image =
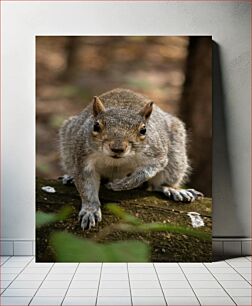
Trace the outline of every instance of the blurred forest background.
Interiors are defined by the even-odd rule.
[[[60,164],[58,148],[58,131],[64,120],[73,115],[77,114],[91,101],[93,96],[118,87],[127,88],[142,93],[150,98],[164,110],[178,116],[185,122],[189,137],[188,146],[189,155],[193,169],[188,185],[203,192],[206,196],[211,196],[212,182],[212,42],[211,37],[153,36],[125,36],[121,37],[113,36],[60,36],[37,36],[36,43],[36,175],[45,178],[56,178],[63,174]]]

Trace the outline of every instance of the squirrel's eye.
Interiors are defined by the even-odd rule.
[[[141,135],[145,135],[146,133],[146,127],[142,127],[139,132]]]
[[[100,132],[101,130],[101,129],[100,125],[98,121],[97,120],[94,124],[93,129],[94,132]]]

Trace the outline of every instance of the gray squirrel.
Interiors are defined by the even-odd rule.
[[[183,202],[191,202],[204,195],[193,189],[182,189],[181,186],[185,181],[190,171],[186,149],[186,133],[184,125],[178,118],[162,110],[149,99],[142,95],[126,89],[118,88],[94,97],[92,102],[78,115],[69,118],[60,129],[60,146],[61,158],[64,169],[73,180],[82,200],[82,205],[79,215],[82,229],[89,229],[102,219],[99,196],[98,197],[101,179],[108,179],[106,187],[115,191],[134,189],[147,181],[149,190],[160,191],[171,200]]]

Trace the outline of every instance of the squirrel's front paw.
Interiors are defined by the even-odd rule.
[[[95,207],[83,206],[79,213],[79,221],[81,221],[81,227],[84,231],[86,229],[91,229],[91,227],[95,227],[96,223],[96,222],[100,222],[102,220],[102,216],[100,207]]]
[[[117,179],[112,182],[107,183],[105,186],[109,189],[113,190],[114,191],[120,191],[128,189],[126,187],[126,185],[123,180],[119,179]]]

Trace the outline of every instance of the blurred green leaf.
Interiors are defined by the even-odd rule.
[[[66,219],[71,213],[72,212],[72,208],[70,207],[65,207],[62,209],[57,213],[45,213],[41,211],[38,211],[36,214],[36,227],[38,228],[44,225]]]
[[[101,244],[93,242],[89,240],[79,238],[69,233],[65,232],[55,232],[51,236],[50,242],[55,251],[56,256],[58,261],[63,262],[145,262],[149,260],[150,256],[150,251],[148,246],[142,242],[132,240],[120,242],[116,242],[107,244]]]
[[[45,213],[41,211],[38,211],[36,214],[36,227],[38,228],[49,223],[55,222],[57,219],[57,215],[53,213]]]
[[[131,226],[127,226],[126,224],[120,224],[119,227],[121,230],[128,231],[140,231],[138,232],[145,231],[166,231],[172,233],[178,234],[182,234],[195,237],[202,240],[212,240],[211,235],[209,235],[209,234],[196,229],[192,229],[188,227],[184,227],[170,224],[156,223],[142,223],[141,220],[125,212],[122,208],[115,204],[107,204],[106,206],[109,210],[112,213],[116,216],[120,218],[127,223],[131,224]]]
[[[199,230],[193,229],[186,227],[179,226],[175,225],[159,223],[147,223],[137,226],[137,228],[138,230],[143,231],[166,231],[172,233],[178,234],[182,234],[195,237],[202,240],[210,240],[212,239],[211,235],[208,234],[210,233],[203,232]]]
[[[117,205],[115,204],[107,204],[106,207],[111,213],[125,221],[126,222],[135,225],[141,224],[141,220],[125,212],[126,211]]]

